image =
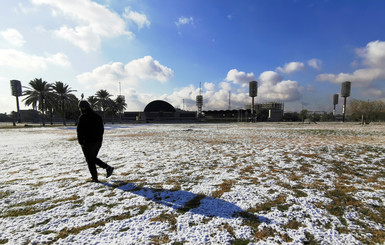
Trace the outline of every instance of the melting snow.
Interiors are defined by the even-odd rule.
[[[106,125],[104,144],[98,156],[116,168],[110,179],[105,179],[105,170],[99,169],[100,184],[85,182],[90,176],[80,148],[76,140],[76,131],[74,127],[0,129],[0,180],[0,243],[17,244],[31,243],[78,244],[226,244],[238,242],[242,244],[302,244],[308,242],[323,244],[346,244],[383,243],[385,239],[384,223],[385,209],[385,144],[385,125],[380,124],[364,127],[354,124],[329,123],[313,125],[291,124],[238,123],[234,124]]]

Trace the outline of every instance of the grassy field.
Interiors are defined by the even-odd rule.
[[[351,123],[299,124],[269,123],[241,124],[191,124],[106,126],[105,140],[99,156],[117,169],[110,179],[104,179],[105,171],[98,169],[102,184],[88,183],[89,172],[77,142],[75,128],[36,128],[0,129],[0,165],[2,169],[0,176],[0,243],[19,244],[69,244],[318,244],[384,244],[385,237],[385,124],[374,124],[363,126]]]

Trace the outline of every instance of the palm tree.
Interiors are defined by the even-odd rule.
[[[95,95],[97,99],[98,102],[96,103],[99,104],[101,106],[103,113],[104,121],[105,119],[105,117],[106,111],[111,104],[111,100],[110,98],[112,95],[106,90],[100,89],[102,90],[97,91]]]
[[[71,89],[68,84],[64,84],[64,83],[60,81],[56,81],[52,86],[54,92],[58,98],[60,105],[59,111],[61,111],[62,112],[63,124],[66,125],[66,105],[73,103],[76,103],[78,99],[77,99],[75,95],[71,93],[77,91]]]
[[[119,95],[119,97],[118,95],[115,101],[116,107],[117,105],[117,111],[118,111],[120,115],[119,120],[120,118],[120,123],[122,119],[122,115],[127,106],[126,102],[125,104],[125,100],[124,96]]]
[[[45,112],[47,107],[49,107],[48,105],[52,100],[52,89],[50,84],[45,81],[44,80],[43,82],[41,78],[39,79],[35,78],[35,79],[30,81],[29,85],[31,86],[25,88],[28,89],[24,91],[23,95],[28,96],[22,100],[24,101],[26,106],[28,106],[32,105],[33,109],[37,109],[41,111],[42,113],[42,123],[44,127],[45,125]]]
[[[93,108],[95,110],[99,110],[98,101],[98,99],[94,96],[89,96],[87,99],[87,100],[90,104],[91,108]]]

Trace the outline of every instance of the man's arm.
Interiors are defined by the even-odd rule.
[[[84,145],[85,141],[84,130],[84,118],[81,116],[80,116],[78,121],[77,130],[77,136],[78,142],[80,145]]]

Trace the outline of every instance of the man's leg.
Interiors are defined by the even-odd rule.
[[[87,162],[88,166],[92,179],[92,180],[96,181],[98,180],[98,176],[96,166],[97,159],[96,157],[99,149],[98,149],[97,145],[93,144],[87,144],[82,147],[83,152]]]
[[[104,169],[106,169],[110,168],[110,166],[98,158],[97,157],[97,156],[102,145],[101,143],[95,143],[95,151],[96,149],[95,158],[95,164]]]

